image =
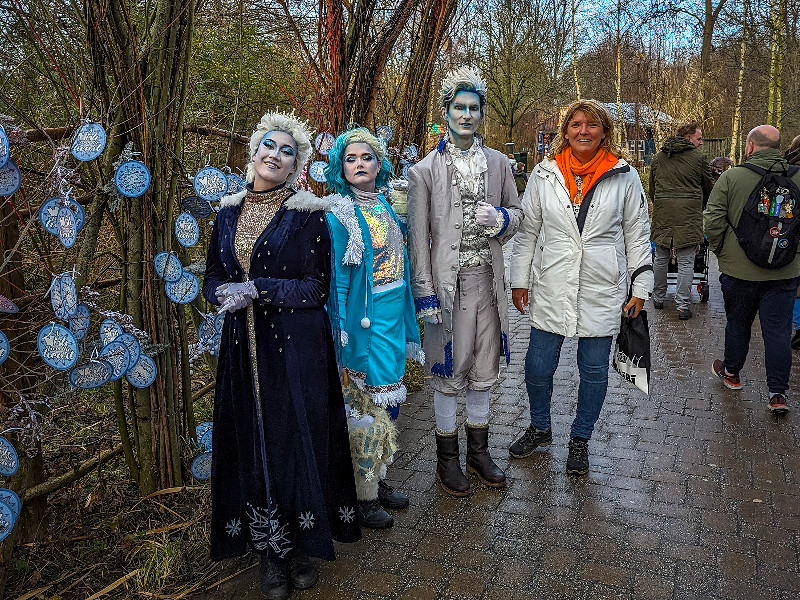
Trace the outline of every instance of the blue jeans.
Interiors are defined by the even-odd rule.
[[[590,439],[605,399],[607,389],[610,352],[612,336],[605,337],[581,337],[578,342],[577,360],[580,377],[576,415],[571,428],[570,437],[579,437]],[[531,423],[538,430],[549,430],[551,426],[550,406],[553,387],[553,377],[558,364],[564,336],[532,328],[525,363],[525,377],[530,407]]]
[[[794,306],[793,311],[793,322],[796,330],[800,328],[800,298],[795,298]]]
[[[791,344],[792,330],[792,316],[798,283],[798,278],[766,281],[747,281],[721,273],[720,280],[727,320],[725,332],[724,366],[730,374],[738,375],[745,363],[749,348],[752,324],[758,313],[764,342],[767,383],[770,393],[785,393],[788,387],[792,358]]]

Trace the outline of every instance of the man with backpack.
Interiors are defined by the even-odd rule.
[[[769,396],[769,409],[777,413],[788,412],[786,395],[791,365],[792,312],[800,275],[800,259],[796,256],[800,237],[800,168],[789,165],[780,152],[780,132],[772,126],[762,125],[751,130],[747,136],[745,149],[746,163],[723,172],[713,190],[704,213],[705,232],[712,250],[717,256],[721,273],[720,278],[726,314],[724,359],[713,361],[712,370],[727,388],[738,390],[743,387],[739,374],[745,362],[749,347],[752,323],[758,313],[765,347],[765,363]]]

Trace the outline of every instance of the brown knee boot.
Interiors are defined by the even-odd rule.
[[[454,432],[448,435],[441,435],[436,432],[437,453],[438,463],[437,461],[436,477],[445,492],[453,496],[461,497],[469,495],[471,491],[469,482],[461,469],[459,459],[458,434]]]
[[[467,470],[477,475],[481,482],[491,487],[500,488],[505,486],[506,478],[504,473],[492,460],[488,451],[488,425],[478,427],[465,424],[467,436]]]

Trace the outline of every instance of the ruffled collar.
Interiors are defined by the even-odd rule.
[[[480,139],[476,135],[473,144],[465,151],[460,149],[449,141],[446,144],[446,149],[449,156],[448,164],[452,164],[459,173],[462,179],[469,187],[471,192],[475,195],[478,191],[481,177],[488,169],[486,158],[481,146]]]

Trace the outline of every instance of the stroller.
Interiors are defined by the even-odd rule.
[[[693,284],[696,284],[697,291],[700,296],[700,301],[704,303],[708,302],[709,298],[709,285],[708,281],[709,265],[709,243],[704,236],[703,242],[699,246],[699,250],[695,256],[694,263],[694,269]],[[667,278],[667,285],[676,285],[677,281],[677,262],[674,248],[668,265]],[[651,242],[651,247],[653,258],[655,255],[655,243]]]

